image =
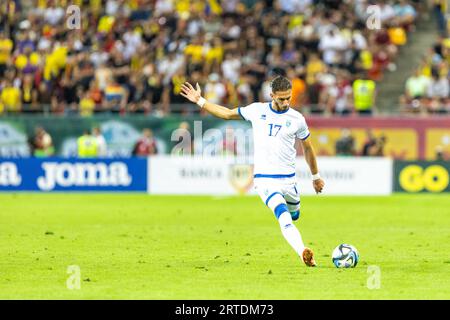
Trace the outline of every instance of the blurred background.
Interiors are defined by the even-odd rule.
[[[450,91],[449,82],[450,45],[447,0],[201,0],[2,0],[0,7],[0,158],[69,157],[101,158],[180,154],[235,155],[251,155],[251,148],[238,148],[232,132],[250,129],[250,124],[242,121],[225,123],[206,114],[180,96],[180,85],[186,81],[200,84],[206,99],[232,108],[270,99],[270,79],[279,74],[289,77],[293,84],[292,107],[304,114],[311,128],[313,142],[319,156],[387,157],[398,160],[448,161],[450,157]],[[200,136],[195,134],[196,120],[201,120]],[[215,129],[223,134],[208,134],[208,129]],[[197,148],[199,139],[203,145]]]

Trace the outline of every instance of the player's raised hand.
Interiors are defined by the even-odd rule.
[[[197,103],[201,97],[201,89],[198,83],[196,85],[196,90],[189,82],[185,82],[181,87],[181,91],[180,93],[181,95],[189,100],[194,103]]]
[[[323,189],[325,184],[323,180],[321,179],[316,179],[318,180],[313,180],[313,186],[317,194],[322,192]]]

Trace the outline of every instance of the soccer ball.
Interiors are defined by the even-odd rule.
[[[356,266],[359,260],[359,254],[357,250],[354,246],[347,244],[341,244],[335,248],[332,254],[332,261],[334,265],[338,268],[352,268]]]

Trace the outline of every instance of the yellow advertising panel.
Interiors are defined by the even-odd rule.
[[[405,160],[413,160],[418,158],[418,136],[416,130],[412,129],[398,129],[384,128],[382,129],[373,129],[372,132],[374,136],[378,138],[384,135],[386,139],[384,150],[384,156]],[[342,136],[345,129],[337,128],[311,128],[311,138],[317,154],[324,156],[329,156],[336,155],[336,143]],[[362,153],[364,145],[368,140],[368,134],[366,129],[359,128],[357,129],[349,129],[354,139],[355,155],[360,155]]]

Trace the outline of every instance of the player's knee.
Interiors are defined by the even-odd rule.
[[[291,214],[292,220],[294,220],[295,221],[299,219],[300,215],[300,210],[298,210],[294,212],[290,212]]]
[[[286,201],[289,211],[289,212],[293,213],[297,211],[299,211],[300,207],[300,201],[295,201],[290,200]]]
[[[289,212],[286,204],[282,203],[280,204],[274,209],[274,213],[277,219],[279,219],[280,216],[285,212]]]

